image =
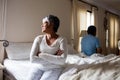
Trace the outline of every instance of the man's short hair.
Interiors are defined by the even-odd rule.
[[[88,27],[87,33],[92,35],[95,36],[96,34],[96,27],[92,25]]]

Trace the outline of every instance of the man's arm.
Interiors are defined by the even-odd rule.
[[[102,48],[100,47],[98,48],[97,49],[97,53],[102,53]]]

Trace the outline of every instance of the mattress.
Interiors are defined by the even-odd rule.
[[[26,76],[28,76],[29,71],[32,66],[29,60],[15,60],[5,59],[4,61],[4,65],[6,70],[4,70],[8,72],[6,73],[8,73],[13,76],[14,76],[15,79],[20,80],[26,80]]]

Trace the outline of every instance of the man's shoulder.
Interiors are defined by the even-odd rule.
[[[92,37],[90,35],[86,35],[81,39],[87,39]]]
[[[87,35],[83,37],[82,40],[82,41],[86,40],[84,41],[88,40],[87,41],[93,40],[94,41],[98,40],[98,38],[94,36],[90,35]]]

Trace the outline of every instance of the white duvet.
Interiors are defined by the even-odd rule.
[[[67,58],[66,63],[67,63],[65,68],[59,79],[60,80],[120,80],[120,57],[118,56],[113,55],[113,54],[106,56],[104,56],[99,54],[95,54],[90,57],[83,58],[78,55],[68,55]],[[31,67],[32,67],[30,62],[28,60],[24,61],[25,60],[19,61],[6,59],[4,62],[4,64],[7,70],[13,74],[17,80],[25,80],[25,79],[28,74]]]
[[[61,76],[60,76],[59,80],[120,80],[120,57],[118,56],[114,56],[116,55],[111,54],[107,56],[103,56],[99,54],[96,54],[88,58],[79,58],[76,56],[75,55],[73,60],[75,61],[74,65],[72,61],[72,63],[70,63],[69,59],[67,62],[71,64],[69,64],[68,64],[65,70]]]
[[[28,75],[30,68],[32,67],[30,61],[28,60],[15,60],[5,59],[4,62],[5,69],[11,74],[15,77],[13,78],[16,78],[18,80],[26,80],[26,78]]]

